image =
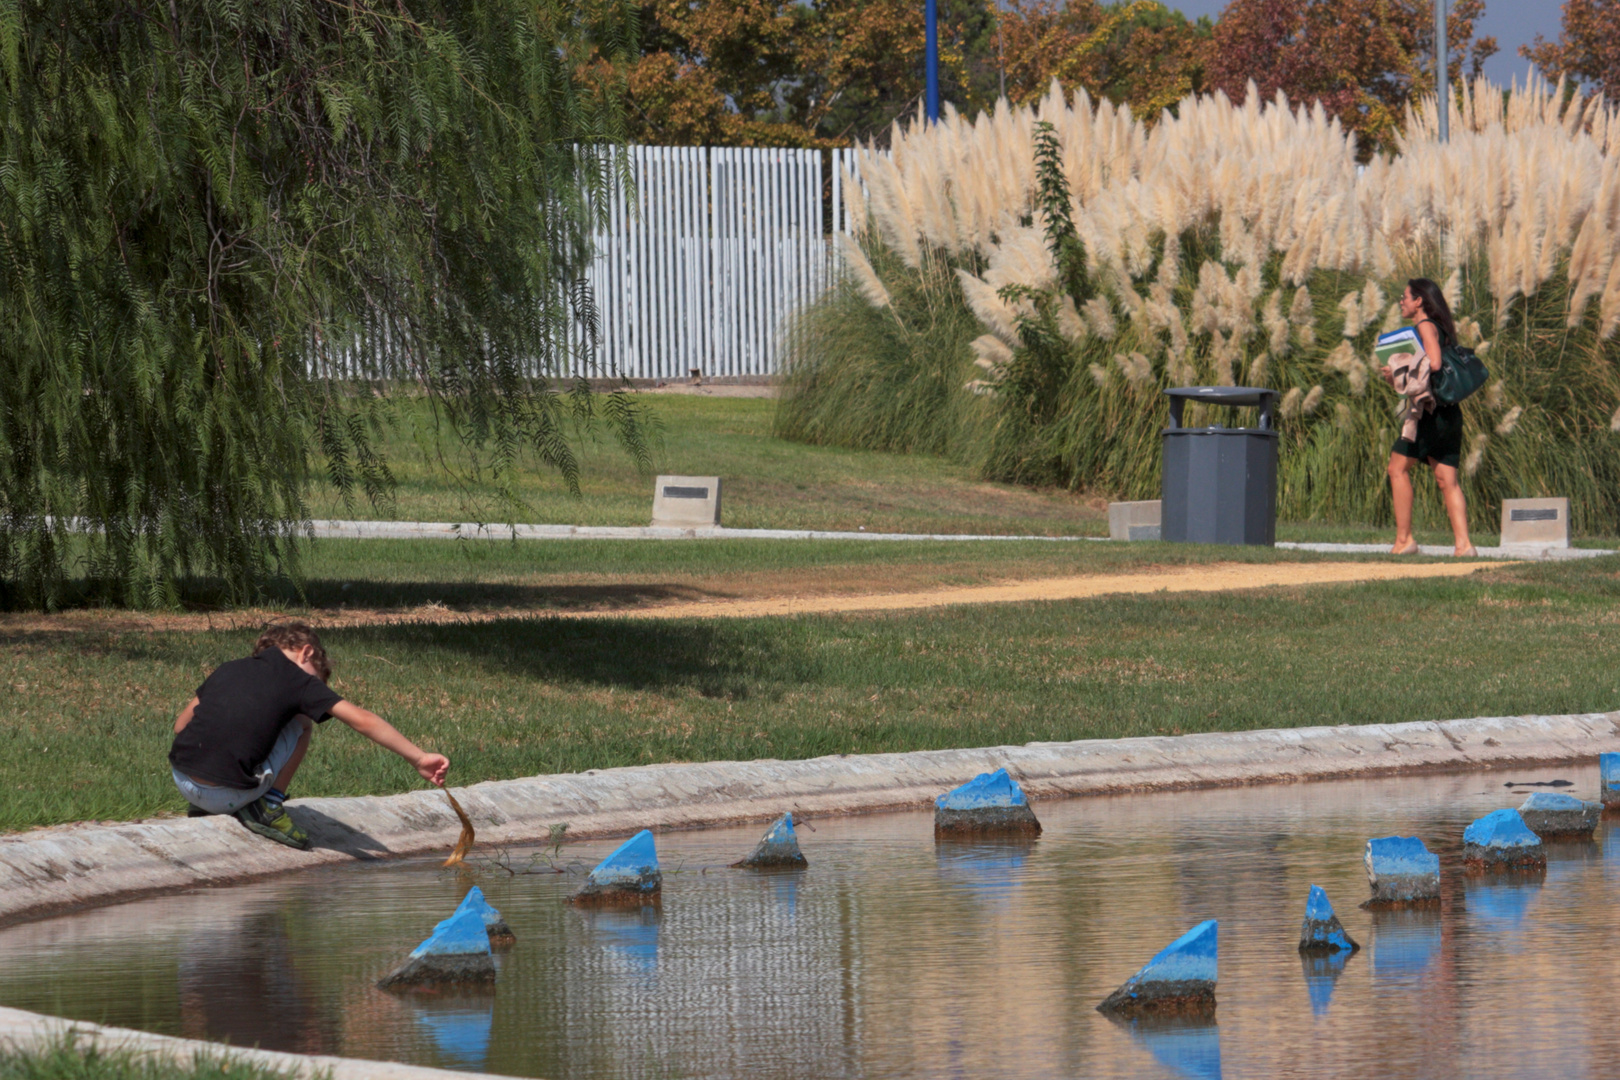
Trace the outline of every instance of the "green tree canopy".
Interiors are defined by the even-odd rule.
[[[494,475],[508,473],[525,445],[573,480],[570,413],[592,408],[582,392],[565,399],[531,372],[558,372],[571,319],[592,314],[582,278],[595,199],[614,179],[610,145],[622,137],[622,73],[634,46],[634,11],[617,0],[188,0],[0,0],[0,604],[55,604],[72,576],[88,576],[108,601],[142,604],[174,602],[186,574],[216,576],[240,599],[274,573],[293,567],[316,446],[339,490],[385,497],[391,478],[371,445],[381,388],[399,384],[428,395],[453,430],[487,448]],[[634,447],[635,411],[614,397],[607,416]]]

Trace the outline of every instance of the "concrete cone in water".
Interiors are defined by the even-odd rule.
[[[1218,971],[1218,924],[1216,920],[1205,920],[1190,930],[1160,952],[1097,1007],[1101,1012],[1128,1015],[1152,1013],[1193,1015],[1212,1013],[1216,1006],[1215,993]]]
[[[803,868],[809,864],[799,849],[791,813],[786,813],[774,823],[748,857],[732,865],[737,868]]]
[[[1418,904],[1437,903],[1439,899],[1439,856],[1429,852],[1420,838],[1391,836],[1368,840],[1364,856],[1364,863],[1373,895],[1362,907],[1388,907]]]
[[[452,984],[486,984],[495,982],[496,972],[483,919],[477,911],[459,910],[454,915],[438,924],[429,938],[412,951],[404,963],[379,981],[378,986],[384,989],[434,988]]]
[[[1517,810],[1527,828],[1543,839],[1591,839],[1602,812],[1601,803],[1587,801],[1562,793],[1539,792],[1531,794]]]
[[[482,919],[491,947],[503,947],[515,944],[515,936],[499,911],[489,904],[478,886],[473,886],[453,915],[460,915],[466,912],[474,912]]]
[[[1010,777],[1004,767],[980,776],[936,799],[935,837],[1004,835],[1035,836],[1041,834],[1041,827],[1019,785]]]
[[[570,904],[593,907],[635,907],[647,904],[658,904],[661,900],[661,877],[653,835],[646,829],[625,842],[592,870],[584,885],[567,899]]]
[[[1313,884],[1310,889],[1299,945],[1299,952],[1310,955],[1357,951],[1360,947],[1347,933],[1338,919],[1324,890]]]

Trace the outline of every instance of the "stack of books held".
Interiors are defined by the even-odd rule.
[[[1380,335],[1376,342],[1374,352],[1379,364],[1387,368],[1392,357],[1404,354],[1423,354],[1423,345],[1414,327],[1403,327]]]

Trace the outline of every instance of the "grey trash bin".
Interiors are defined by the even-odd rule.
[[[1170,423],[1163,433],[1161,536],[1166,541],[1272,546],[1275,538],[1276,482],[1279,434],[1271,424],[1276,391],[1244,387],[1184,387],[1165,390],[1170,399]],[[1187,401],[1234,407],[1260,407],[1258,428],[1184,427],[1181,419]]]

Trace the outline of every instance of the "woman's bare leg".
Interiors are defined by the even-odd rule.
[[[1405,553],[1415,544],[1412,533],[1413,489],[1409,470],[1413,459],[1392,452],[1388,468],[1397,533],[1392,553]]]
[[[1461,556],[1474,549],[1468,534],[1466,501],[1458,480],[1458,470],[1452,466],[1436,463],[1433,467],[1444,505],[1454,533],[1455,554]]]

